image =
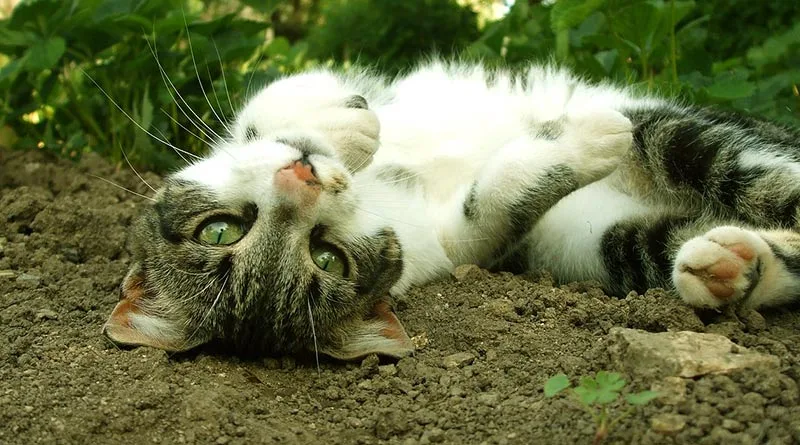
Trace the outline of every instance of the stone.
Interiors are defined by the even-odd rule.
[[[651,429],[659,434],[670,435],[675,435],[684,429],[686,425],[686,417],[681,415],[670,413],[662,413],[653,416],[650,420]]]
[[[444,357],[442,364],[444,368],[449,369],[460,368],[469,365],[473,363],[475,358],[474,354],[467,352],[460,352]]]
[[[52,310],[47,308],[43,308],[38,311],[35,315],[36,320],[54,320],[58,319],[58,314]]]
[[[658,400],[662,403],[669,405],[675,405],[685,400],[687,392],[687,380],[683,378],[671,376],[655,382],[651,386],[651,390],[659,393]]]
[[[618,367],[638,376],[655,379],[671,376],[690,378],[711,374],[729,373],[737,370],[753,368],[764,369],[777,369],[780,364],[779,358],[773,355],[755,352],[735,344],[722,335],[684,331],[652,333],[635,329],[621,328],[612,328],[610,332],[611,343],[610,352]]]
[[[13,278],[15,277],[15,273],[12,270],[8,269],[3,269],[5,270],[0,270],[0,279],[9,278]]]
[[[415,350],[420,350],[424,348],[429,344],[429,340],[426,332],[423,332],[411,338],[411,340]]]
[[[17,282],[25,285],[29,287],[38,287],[41,282],[41,277],[38,275],[27,273],[21,273],[16,279]]]
[[[483,272],[479,266],[472,264],[464,264],[456,267],[451,273],[455,280],[460,282],[469,280],[470,281],[478,279],[483,276]]]

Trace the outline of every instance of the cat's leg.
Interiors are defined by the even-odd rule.
[[[372,99],[379,100],[380,91],[385,88],[383,80],[378,77],[354,74],[344,75],[323,70],[286,77],[271,84],[254,96],[237,116],[232,131],[234,140],[239,143],[250,143],[262,138],[279,139],[291,139],[314,138],[328,144],[349,170],[354,172],[369,164],[379,145],[380,124],[376,115],[369,105]]]
[[[635,124],[633,150],[634,162],[642,168],[661,192],[682,194],[716,210],[720,215],[741,220],[756,227],[800,228],[800,132],[774,124],[720,111],[664,105],[660,107],[629,110],[625,112]]]
[[[755,307],[781,304],[800,296],[800,234],[789,230],[758,230],[736,225],[723,225],[709,218],[657,212],[618,221],[603,232],[599,246],[599,253],[604,267],[602,281],[608,293],[623,296],[632,290],[642,292],[653,287],[671,289],[686,302],[697,307],[718,307],[736,302]],[[590,278],[600,279],[599,274]]]
[[[614,170],[630,147],[632,138],[630,121],[618,112],[608,109],[585,111],[548,124],[550,138],[539,135],[522,136],[504,146],[480,172],[476,180],[456,198],[441,227],[440,238],[449,258],[456,264],[473,263],[490,266],[507,255],[528,232],[542,215],[561,199],[575,190],[607,175]]]

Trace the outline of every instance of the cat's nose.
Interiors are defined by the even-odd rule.
[[[283,168],[279,174],[284,174],[289,176],[294,175],[298,180],[303,181],[308,185],[318,185],[319,183],[315,173],[316,173],[313,166],[308,160],[306,155],[299,160],[293,162],[289,165]]]

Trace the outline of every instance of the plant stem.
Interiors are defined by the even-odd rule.
[[[565,62],[569,55],[569,28],[565,28],[563,29],[559,29],[556,33],[556,56],[559,62]]]
[[[671,16],[670,39],[670,52],[671,74],[673,86],[678,84],[677,63],[677,49],[675,29],[676,24],[675,15],[675,0],[671,0]]]

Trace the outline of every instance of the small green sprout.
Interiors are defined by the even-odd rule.
[[[549,398],[557,395],[565,390],[570,390],[570,394],[586,411],[590,413],[595,423],[596,429],[593,445],[598,445],[602,442],[617,423],[632,413],[637,406],[645,405],[658,396],[657,392],[647,390],[641,392],[624,394],[624,400],[631,406],[618,416],[612,418],[608,406],[619,399],[621,390],[625,387],[626,382],[619,373],[600,371],[593,377],[585,376],[580,378],[580,385],[573,388],[567,374],[558,374],[548,379],[544,386],[544,395]]]

